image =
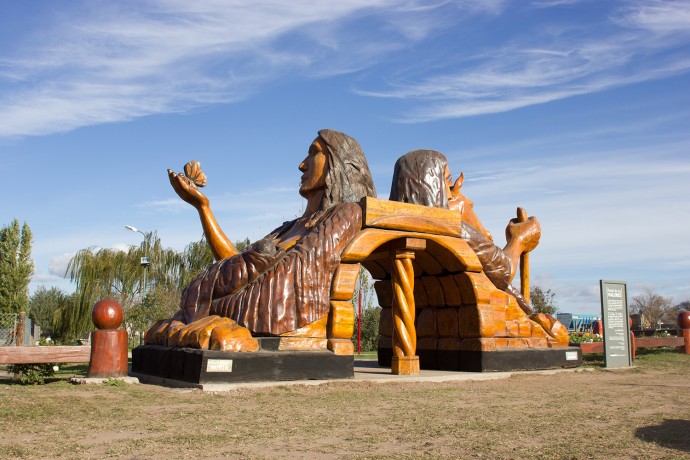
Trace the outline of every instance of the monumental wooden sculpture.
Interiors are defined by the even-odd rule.
[[[380,303],[391,319],[382,317],[382,347],[395,374],[419,373],[418,349],[423,351],[422,367],[438,367],[473,370],[498,370],[513,366],[516,355],[503,355],[497,360],[481,360],[484,352],[525,347],[547,350],[564,343],[559,322],[544,316],[528,317],[530,305],[511,284],[518,259],[538,244],[539,226],[535,218],[511,222],[508,229],[508,245],[502,250],[493,245],[492,239],[472,210],[472,203],[460,193],[462,179],[450,184],[444,157],[439,178],[426,174],[440,192],[440,201],[409,199],[402,188],[395,187],[390,199],[404,202],[378,200],[362,148],[353,138],[334,130],[321,130],[299,168],[302,173],[300,193],[308,202],[302,217],[286,223],[239,253],[216,222],[206,196],[199,190],[208,182],[197,161],[186,164],[184,174],[168,171],[170,181],[177,194],[196,209],[216,262],[203,272],[183,292],[179,313],[154,325],[146,334],[146,345],[133,351],[133,371],[193,382],[216,379],[241,380],[351,377],[352,373],[354,310],[351,302],[360,268],[364,264],[375,280]],[[559,357],[536,364],[523,360],[527,368],[574,365]],[[408,188],[416,196],[425,196],[411,181]],[[303,371],[283,372],[287,362]],[[345,365],[346,373],[336,371]]]

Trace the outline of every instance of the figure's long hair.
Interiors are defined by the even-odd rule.
[[[370,170],[360,145],[355,139],[343,133],[333,130],[325,129],[318,132],[319,137],[324,140],[327,146],[328,168],[325,191],[324,195],[320,204],[320,209],[324,210],[338,204],[349,202],[358,202],[365,196],[376,197],[376,192]]]
[[[389,200],[442,208],[448,208],[448,198],[445,183],[445,169],[447,165],[447,158],[439,152],[432,150],[414,150],[400,157],[395,164]]]

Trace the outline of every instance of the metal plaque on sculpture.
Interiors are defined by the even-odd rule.
[[[233,360],[227,359],[208,359],[207,363],[206,372],[228,372],[226,373],[232,372]]]
[[[604,341],[605,361],[606,367],[628,367],[632,365],[630,350],[630,336],[628,315],[627,292],[626,282],[617,281],[608,281],[600,280],[602,315],[604,330]]]

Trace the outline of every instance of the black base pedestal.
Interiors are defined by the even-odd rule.
[[[329,351],[268,351],[264,349],[256,352],[239,353],[183,348],[173,348],[154,345],[145,345],[132,349],[132,374],[147,375],[168,380],[195,384],[216,383],[238,383],[243,382],[342,379],[354,377],[354,356],[338,356]]]
[[[516,349],[508,349],[488,352],[484,351],[465,351],[438,350],[435,359],[430,356],[425,360],[420,358],[420,369],[478,372],[499,371],[534,370],[578,367],[582,365],[582,354],[579,347],[560,347],[541,349],[532,348]],[[392,349],[384,347],[378,347],[378,362],[380,366],[391,367]],[[424,350],[429,355],[430,351]]]
[[[578,367],[582,365],[582,354],[579,347],[561,347],[545,349],[511,349],[488,352],[476,351],[459,351],[460,370],[474,372],[533,370]]]

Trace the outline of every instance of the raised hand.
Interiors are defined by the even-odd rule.
[[[464,173],[461,173],[455,182],[450,188],[450,195],[448,201],[449,209],[453,210],[460,211],[462,215],[462,220],[486,236],[489,240],[493,241],[493,237],[489,231],[485,228],[474,211],[474,202],[468,198],[461,192],[461,188],[464,181]]]
[[[538,245],[541,234],[541,227],[535,216],[533,216],[523,221],[517,218],[511,219],[506,229],[506,239],[509,245],[516,245],[519,249],[519,253],[522,254],[532,251]]]
[[[462,213],[465,206],[470,205],[471,207],[472,203],[471,202],[466,205],[466,201],[470,201],[462,194],[461,194],[460,190],[464,181],[464,173],[461,173],[455,182],[450,188],[450,193],[448,197],[448,205],[449,209],[461,212]]]
[[[208,198],[204,195],[194,183],[182,173],[176,173],[172,170],[168,169],[169,180],[173,188],[180,197],[186,202],[198,209],[202,207],[208,207],[209,202]]]

